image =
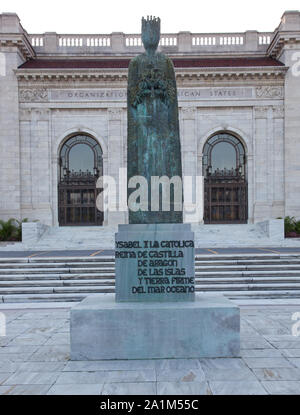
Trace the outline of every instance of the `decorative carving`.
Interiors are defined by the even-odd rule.
[[[267,118],[267,115],[268,107],[263,106],[261,107],[254,107],[255,114],[255,118]]]
[[[182,118],[185,119],[191,119],[191,120],[195,119],[196,109],[193,107],[182,107],[181,110]]]
[[[138,104],[142,103],[146,97],[158,98],[167,105],[168,105],[174,102],[176,95],[176,90],[174,87],[174,82],[171,80],[166,78],[165,74],[157,68],[152,68],[144,71],[137,82],[137,84],[131,87],[129,91],[130,95],[129,99],[132,106],[136,108]]]
[[[284,106],[274,106],[273,109],[273,114],[274,118],[284,118]]]
[[[19,117],[21,121],[30,121],[31,119],[31,110],[29,109],[21,109],[19,112]]]
[[[256,87],[256,97],[259,98],[270,98],[279,99],[283,98],[283,87],[281,86],[259,86],[261,87]]]
[[[38,88],[40,89],[26,89],[20,90],[19,95],[20,101],[23,102],[44,102],[48,100],[48,93],[47,89],[43,88]]]
[[[121,120],[122,118],[122,109],[120,108],[110,108],[108,109],[109,119],[112,120]]]

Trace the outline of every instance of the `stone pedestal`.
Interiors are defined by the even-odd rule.
[[[132,359],[177,358],[230,357],[238,356],[240,351],[240,308],[222,296],[213,296],[206,294],[196,294],[195,301],[179,302],[142,302],[138,303],[128,302],[116,302],[113,294],[98,294],[89,296],[71,310],[71,360]]]

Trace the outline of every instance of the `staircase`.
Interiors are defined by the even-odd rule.
[[[114,292],[114,256],[103,257],[52,258],[29,258],[7,259],[0,258],[0,301],[5,303],[28,302],[80,301],[89,294]],[[235,254],[231,255],[196,255],[195,262],[196,292],[213,292],[222,294],[231,299],[256,298],[265,299],[300,298],[300,255],[294,254]]]

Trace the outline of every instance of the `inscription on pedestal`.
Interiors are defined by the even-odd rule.
[[[187,224],[158,224],[156,225],[122,225],[116,235],[115,249],[116,271],[116,301],[193,301],[195,288],[194,283],[194,235]]]

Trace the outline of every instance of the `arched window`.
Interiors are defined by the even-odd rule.
[[[69,138],[63,145],[60,152],[59,160],[60,172],[58,189],[59,197],[59,225],[101,225],[103,221],[103,213],[97,210],[96,205],[96,200],[99,189],[96,188],[96,183],[99,176],[102,176],[103,172],[102,150],[97,141],[89,135],[80,134]]]
[[[67,176],[72,177],[80,174],[83,176],[95,175],[99,176],[102,175],[102,151],[100,146],[95,139],[87,135],[76,135],[67,140],[62,147],[60,154],[60,178],[62,179]]]
[[[203,150],[203,169],[205,197],[204,204],[204,219],[205,223],[245,223],[247,220],[247,191],[246,168],[246,158],[244,146],[238,138],[228,133],[221,132],[208,139]]]
[[[238,176],[245,176],[245,152],[244,147],[240,140],[234,136],[227,133],[220,133],[211,137],[205,144],[203,152],[203,173],[204,177],[213,175]]]

